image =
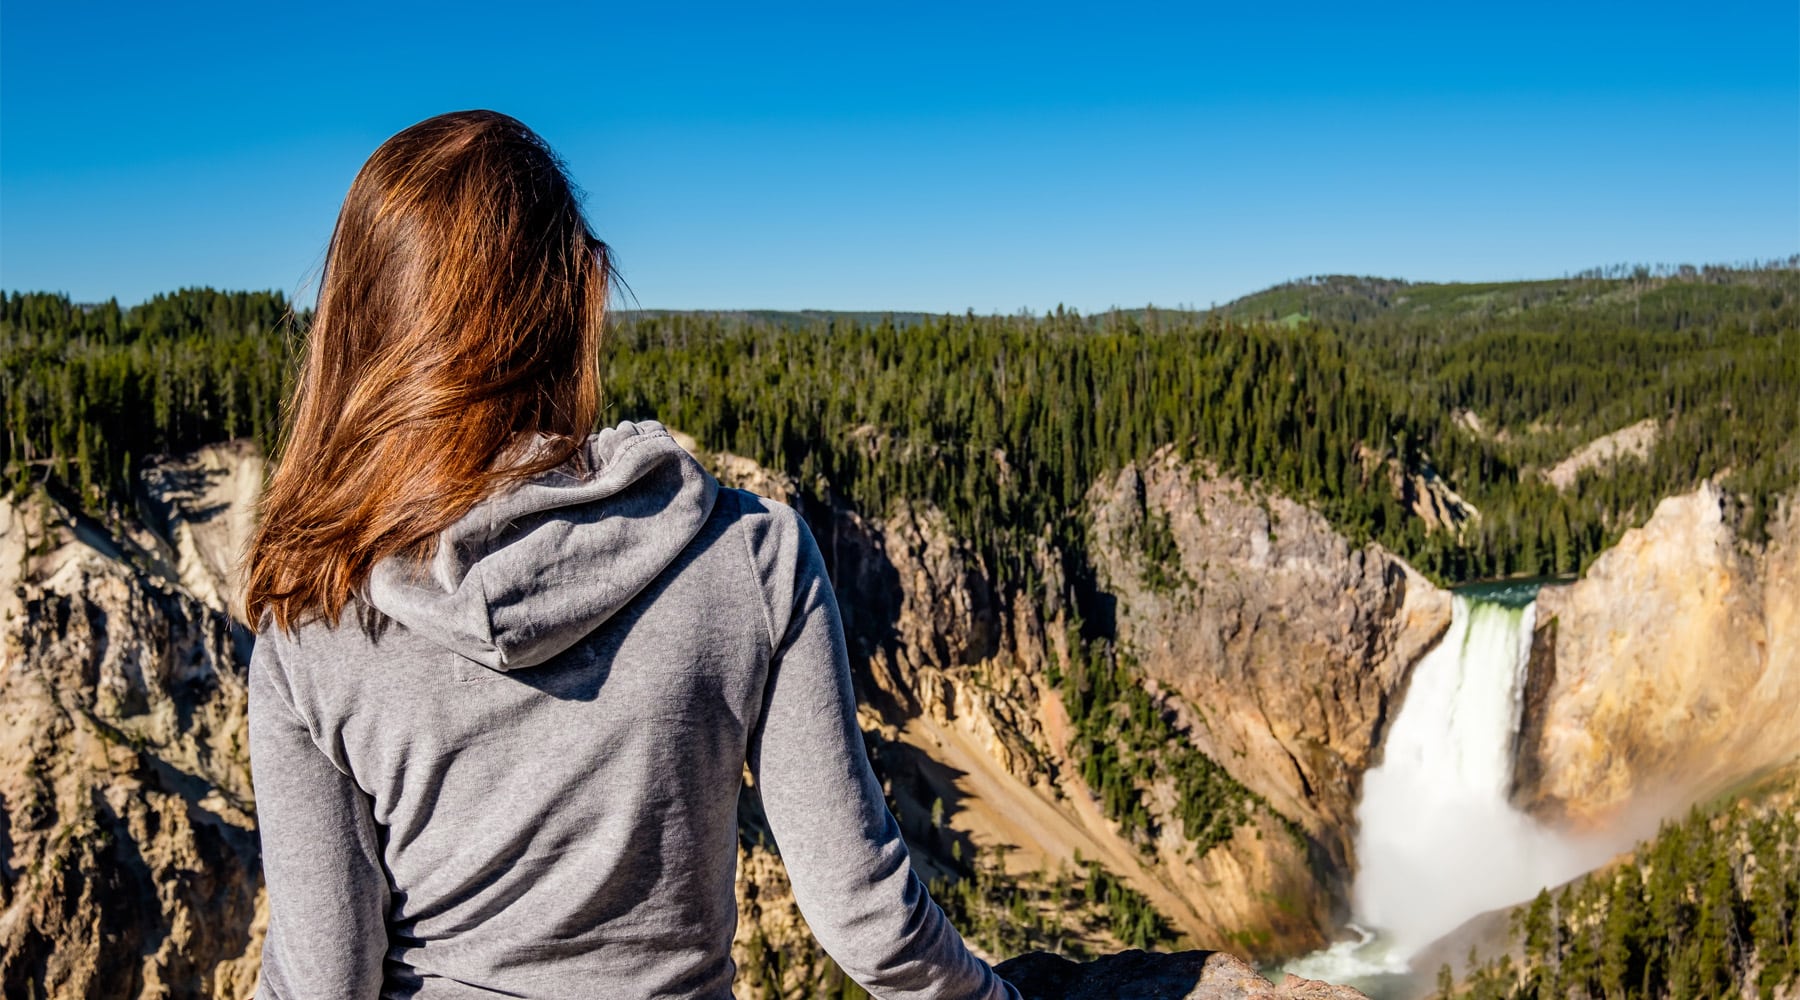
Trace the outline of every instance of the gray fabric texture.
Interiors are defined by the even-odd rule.
[[[1017,998],[1018,994],[970,952],[922,887],[869,765],[860,732],[838,608],[819,550],[805,523],[787,506],[721,486],[654,421],[604,429],[588,440],[585,469],[576,463],[486,501],[445,532],[429,567],[381,564],[368,587],[378,626],[306,624],[292,636],[271,629],[258,637],[250,669],[250,747],[271,912],[258,995],[266,1000],[367,997],[731,997],[737,799],[747,761],[807,922],[840,966],[878,998]]]

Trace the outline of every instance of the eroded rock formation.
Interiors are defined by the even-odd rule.
[[[1793,714],[1800,701],[1800,495],[1790,495],[1770,519],[1766,544],[1750,544],[1732,527],[1727,498],[1710,482],[1690,494],[1664,499],[1645,526],[1629,531],[1574,584],[1541,591],[1515,799],[1536,815],[1581,826],[1607,825],[1633,814],[1663,815],[1749,774],[1800,755],[1800,731]]]
[[[253,987],[261,936],[260,878],[247,753],[241,639],[226,616],[141,566],[143,553],[41,496],[19,503],[0,500],[0,618],[0,906],[0,982],[7,996],[246,996]]]
[[[1116,598],[1116,634],[1153,680],[1180,695],[1193,743],[1288,818],[1298,821],[1330,857],[1330,875],[1348,878],[1360,775],[1371,765],[1410,668],[1447,629],[1451,598],[1378,545],[1353,547],[1315,511],[1279,496],[1263,495],[1165,449],[1090,490],[1097,568],[1104,589]],[[1305,860],[1284,858],[1279,870],[1291,871]],[[1245,894],[1268,886],[1249,883],[1236,887]],[[1313,892],[1308,908],[1325,905]]]
[[[251,441],[236,440],[205,447],[192,454],[151,464],[143,473],[142,484],[151,542],[160,560],[159,569],[208,606],[238,614],[232,603],[238,588],[239,557],[245,550],[255,527],[255,507],[265,477],[265,461]]]
[[[1480,519],[1480,511],[1454,491],[1428,464],[1412,467],[1405,466],[1398,458],[1359,444],[1355,451],[1366,483],[1374,481],[1377,476],[1385,476],[1388,487],[1400,504],[1421,520],[1428,531],[1461,532],[1467,524]],[[1479,419],[1471,412],[1465,411],[1466,419],[1474,421],[1475,432],[1479,435]]]
[[[1541,473],[1544,479],[1560,490],[1566,491],[1574,487],[1581,473],[1591,469],[1600,469],[1625,457],[1646,458],[1660,433],[1660,426],[1654,418],[1647,418],[1585,443],[1560,462]]]

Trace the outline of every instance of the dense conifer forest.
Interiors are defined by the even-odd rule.
[[[1769,1000],[1800,980],[1800,774],[1790,771],[1764,787],[1707,808],[1696,808],[1682,821],[1666,824],[1659,835],[1623,862],[1584,877],[1554,892],[1547,890],[1512,914],[1513,952],[1484,960],[1473,952],[1462,982],[1449,965],[1439,971],[1438,997],[1477,1000],[1543,1000],[1573,996],[1625,998],[1754,996]]]
[[[289,304],[280,293],[189,289],[125,309],[115,301],[80,306],[59,295],[13,293],[0,298],[0,391],[6,423],[0,463],[15,490],[44,479],[76,492],[97,514],[131,501],[135,463],[155,453],[177,453],[227,438],[250,437],[266,450],[276,439],[282,394],[293,359]]]
[[[939,504],[1001,579],[1033,590],[1039,537],[1082,551],[1081,497],[1099,476],[1164,444],[1317,506],[1355,540],[1377,539],[1441,581],[1575,572],[1665,496],[1721,476],[1754,535],[1774,499],[1800,479],[1800,262],[1779,265],[1490,285],[1423,285],[1333,277],[1279,287],[1205,315],[1148,310],[1097,315],[880,317],[815,314],[621,314],[611,334],[606,420],[655,416],[708,444],[796,474],[807,487],[876,512],[905,497]],[[46,473],[98,503],[129,501],[132,459],[238,435],[271,443],[294,346],[287,302],[278,293],[223,293],[193,288],[133,307],[76,305],[63,296],[11,293],[0,304],[0,375],[8,424],[0,455],[15,485]],[[1659,428],[1649,454],[1585,472],[1562,492],[1538,474],[1587,440],[1647,418]],[[1435,472],[1481,513],[1460,531],[1430,530],[1389,486],[1394,470]]]

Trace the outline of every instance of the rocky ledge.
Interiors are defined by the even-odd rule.
[[[1368,1000],[1364,994],[1352,988],[1305,979],[1289,974],[1280,985],[1274,984],[1241,959],[1219,951],[1191,951],[1163,954],[1132,950],[1107,956],[1082,964],[1045,952],[1029,953],[997,965],[996,971],[1019,989],[1025,1000],[1261,1000],[1285,997],[1300,1000]]]

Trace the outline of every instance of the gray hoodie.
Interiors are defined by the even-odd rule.
[[[1017,998],[1017,993],[971,953],[920,884],[868,762],[858,725],[839,612],[814,539],[790,507],[720,485],[656,423],[646,421],[603,430],[587,442],[588,474],[559,470],[482,503],[443,534],[430,566],[378,565],[367,594],[381,624],[371,633],[354,622],[260,635],[250,667],[250,742],[270,909],[259,996],[267,1000],[366,997],[731,997],[737,799],[747,761],[805,917],[825,949],[873,995],[890,998]]]

